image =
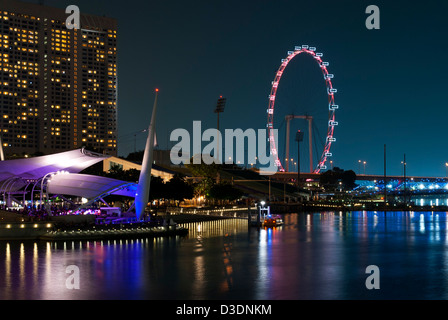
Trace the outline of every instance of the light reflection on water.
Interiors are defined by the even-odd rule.
[[[406,213],[398,212],[325,212],[321,213],[284,215],[284,224],[281,228],[267,229],[248,228],[246,220],[234,219],[186,224],[190,231],[188,237],[99,241],[74,241],[58,243],[42,242],[0,242],[0,299],[444,299],[448,298],[448,260],[447,213],[415,212]],[[381,290],[366,290],[366,266],[374,264],[381,270]],[[80,271],[80,289],[68,289],[66,268],[71,265],[78,266]]]
[[[446,195],[440,194],[434,195],[428,194],[430,195],[417,195],[411,196],[410,202],[414,204],[416,206],[436,206],[434,207],[443,206],[448,206],[448,198]]]

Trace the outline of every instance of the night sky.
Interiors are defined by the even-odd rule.
[[[46,5],[64,8],[71,4],[78,5],[82,12],[113,17],[118,20],[119,138],[119,156],[134,152],[134,134],[148,127],[154,99],[154,89],[159,88],[157,135],[160,149],[170,149],[169,135],[176,127],[191,130],[193,120],[201,120],[203,129],[216,127],[216,115],[213,111],[218,97],[223,94],[227,99],[226,109],[220,118],[220,128],[265,128],[270,86],[281,61],[295,45],[309,44],[324,53],[324,60],[330,62],[329,71],[334,74],[333,85],[339,90],[334,99],[339,106],[336,118],[339,124],[335,131],[336,142],[332,147],[334,166],[358,171],[358,160],[367,161],[366,174],[383,174],[383,145],[387,145],[387,174],[402,174],[401,160],[406,153],[407,175],[424,176],[445,176],[448,159],[446,125],[447,66],[445,59],[447,55],[448,29],[446,17],[448,1],[421,1],[417,3],[406,1],[313,1],[256,0],[245,1],[223,0],[192,1],[45,0]],[[367,5],[376,4],[380,10],[380,30],[368,30],[365,25]],[[146,136],[140,132],[137,136],[137,150],[143,149]]]

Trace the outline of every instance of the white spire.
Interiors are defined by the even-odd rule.
[[[151,121],[148,130],[148,135],[146,143],[140,176],[135,197],[135,208],[136,212],[137,220],[140,220],[144,212],[149,199],[150,185],[152,164],[155,133],[156,112],[157,106],[158,88],[155,91],[155,99],[153,108]]]

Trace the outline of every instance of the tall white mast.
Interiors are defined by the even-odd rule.
[[[145,148],[141,172],[139,178],[135,200],[135,208],[136,212],[137,220],[140,220],[144,213],[147,204],[149,199],[150,186],[153,157],[156,115],[157,106],[158,88],[155,91],[155,97],[151,121],[148,130],[148,135]]]

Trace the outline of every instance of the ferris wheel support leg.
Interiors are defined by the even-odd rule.
[[[309,154],[310,168],[310,172],[313,173],[313,163],[312,146],[312,122],[313,118],[310,116],[307,118],[308,122],[308,126],[309,134],[308,132],[309,140]]]

